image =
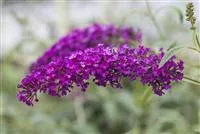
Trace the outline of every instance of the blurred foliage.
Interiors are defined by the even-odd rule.
[[[0,61],[1,69],[0,73],[1,97],[1,114],[1,134],[86,134],[169,134],[200,134],[200,88],[196,85],[184,82],[174,84],[172,89],[162,97],[160,97],[150,94],[144,95],[144,92],[151,89],[140,84],[139,80],[132,82],[124,79],[124,89],[114,89],[110,87],[104,88],[91,85],[86,93],[81,94],[77,91],[66,97],[60,98],[49,97],[48,95],[44,95],[40,96],[40,102],[33,107],[27,107],[26,105],[19,103],[16,97],[17,90],[16,86],[20,80],[26,73],[28,65],[38,57],[44,50],[48,48],[50,41],[55,40],[55,36],[49,38],[44,40],[37,39],[29,28],[29,21],[24,18],[19,17],[16,12],[10,12],[14,17],[21,27],[23,31],[23,37],[21,41],[17,43],[13,49]],[[180,32],[188,32],[183,22],[183,11],[176,7],[167,7],[167,12],[163,19],[159,19],[159,15],[162,9],[158,9],[156,18],[153,11],[150,12],[150,18],[146,11],[137,12],[140,16],[147,17],[156,21],[156,25],[160,24],[158,33],[162,31],[162,37],[155,40],[148,38],[148,34],[145,42],[156,51],[159,47],[163,47],[166,50],[173,47],[174,42],[183,46],[185,46],[184,40],[180,40],[172,36]],[[189,52],[177,53],[178,56],[183,58],[186,64],[186,68],[185,73],[197,81],[200,77],[199,70],[200,66],[198,60],[192,51]],[[128,19],[121,20],[118,18],[117,22],[131,25],[132,21],[127,21]],[[149,24],[149,28],[154,29],[153,25]],[[147,12],[152,9],[149,6]],[[127,18],[131,18],[129,12]],[[168,21],[165,21],[170,19],[174,22]],[[147,95],[149,96],[147,100],[145,100]],[[122,18],[126,17],[126,13]]]

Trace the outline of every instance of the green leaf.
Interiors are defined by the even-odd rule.
[[[184,76],[183,79],[183,81],[197,85],[200,85],[200,81],[198,81],[188,77],[189,76]]]
[[[176,45],[176,41],[172,40],[158,40],[160,41],[156,41],[155,45],[154,43],[153,45],[159,48],[161,47],[167,50],[173,48],[171,47],[176,47],[173,45]]]
[[[199,53],[200,53],[200,50],[197,49],[192,47],[188,47],[188,49],[190,49]]]
[[[158,9],[156,12],[157,14],[164,10],[165,9],[170,9],[174,11],[179,15],[179,19],[181,23],[183,23],[184,17],[184,15],[182,11],[180,11],[182,10],[177,7],[173,6],[168,6],[170,7],[166,7],[162,8],[164,7]]]
[[[179,50],[185,47],[181,46],[176,46],[178,47],[174,47],[170,49],[166,52],[159,65],[159,67],[162,67],[174,54]],[[174,44],[176,44],[175,42]]]
[[[196,37],[195,35],[196,39],[196,41],[199,48],[200,50],[200,44],[199,39],[196,33]]]
[[[179,19],[181,23],[183,23],[184,17],[183,13],[182,12],[178,7],[171,7],[171,9],[172,9],[179,15]]]

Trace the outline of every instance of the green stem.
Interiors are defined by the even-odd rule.
[[[146,88],[148,89],[145,89],[144,93],[142,95],[141,100],[141,104],[144,105],[148,102],[152,94],[152,90],[150,88]]]
[[[148,0],[146,0],[146,4],[149,16],[153,23],[157,31],[160,36],[160,39],[163,40],[164,38],[164,36],[159,26],[153,13],[151,9],[150,4]]]
[[[198,48],[198,45],[196,43],[195,34],[196,36],[195,32],[196,34],[195,29],[190,30],[192,31],[192,36],[193,42],[196,48]]]
[[[191,31],[192,31],[193,42],[195,46],[199,51],[200,49],[200,44],[199,39],[196,33],[196,29],[192,29]]]

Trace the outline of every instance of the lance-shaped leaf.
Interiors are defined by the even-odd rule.
[[[196,80],[193,79],[188,77],[189,76],[184,76],[183,79],[183,81],[193,84],[198,85],[200,85],[200,81]]]
[[[184,17],[183,13],[180,8],[174,6],[170,6],[168,7],[164,7],[160,8],[156,11],[156,15],[157,14],[166,9],[170,9],[177,13],[179,17],[180,22],[183,23]]]
[[[166,52],[159,65],[159,67],[162,67],[174,54],[179,50],[185,47],[181,46],[176,46],[178,47],[174,47],[170,49]],[[175,42],[174,44],[176,44]]]

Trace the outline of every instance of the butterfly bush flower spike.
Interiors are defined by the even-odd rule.
[[[32,71],[32,73],[26,76],[18,87],[20,89],[17,96],[20,101],[25,103],[29,105],[33,105],[33,101],[38,101],[37,95],[40,91],[40,93],[46,93],[52,96],[64,96],[68,94],[75,86],[80,88],[83,92],[87,90],[89,83],[90,78],[96,85],[101,86],[105,86],[110,85],[115,88],[122,88],[121,81],[124,78],[128,78],[133,81],[138,78],[139,78],[142,84],[151,86],[154,93],[160,96],[164,94],[171,86],[171,83],[180,81],[183,77],[183,61],[178,60],[174,57],[170,58],[162,67],[159,67],[159,64],[164,54],[164,53],[161,49],[159,54],[155,54],[150,48],[146,48],[141,45],[136,48],[132,48],[127,45],[122,45],[118,48],[101,44],[96,47],[87,49],[74,52],[69,56],[64,57],[64,59],[59,57],[53,60],[47,64],[36,70]]]

